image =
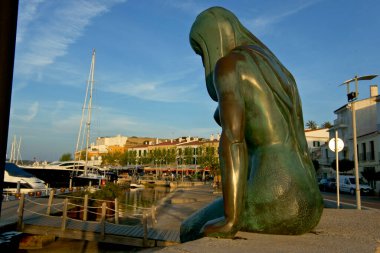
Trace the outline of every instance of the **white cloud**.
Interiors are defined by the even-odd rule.
[[[13,115],[15,118],[25,122],[29,122],[33,120],[37,115],[39,111],[39,103],[37,100],[26,107],[27,108],[26,112],[18,114]],[[12,113],[15,113],[15,110],[12,110]]]
[[[274,11],[275,10],[270,10],[262,15],[258,17],[251,20],[248,20],[244,23],[247,23],[250,30],[252,30],[255,34],[258,33],[262,33],[266,31],[269,27],[275,24],[280,22],[286,18],[290,16],[294,15],[311,6],[314,5],[323,0],[313,0],[309,1],[305,1],[300,3],[298,2],[293,4],[289,9],[285,9],[285,10],[281,7],[284,5],[280,5],[281,9]],[[269,12],[274,13],[273,15],[269,14]]]
[[[195,85],[186,85],[180,84],[176,87],[163,82],[158,81],[156,82],[151,82],[147,83],[145,82],[123,83],[113,84],[107,87],[107,91],[125,95],[132,96],[142,99],[146,100],[164,102],[175,102],[182,101],[182,102],[190,100],[188,96],[193,89]]]
[[[193,83],[188,83],[189,78],[186,78],[191,75],[194,76],[194,70],[189,68],[181,71],[172,71],[169,73],[160,73],[160,75],[156,77],[150,77],[150,79],[143,79],[137,78],[134,80],[126,82],[120,80],[131,80],[131,78],[126,78],[122,76],[110,82],[102,87],[103,91],[132,96],[146,100],[162,102],[169,102],[190,101],[194,99],[193,94],[199,86],[199,84]],[[193,76],[190,80],[194,80]]]
[[[199,4],[199,2],[195,2],[194,0],[182,0],[180,1],[166,1],[166,3],[174,8],[176,8],[191,14],[197,14],[204,10],[204,6]]]
[[[74,133],[78,132],[80,123],[80,117],[79,113],[76,115],[72,115],[59,118],[58,118],[51,123],[52,125],[52,130],[61,134],[64,133]]]
[[[19,43],[23,41],[23,37],[27,31],[28,27],[28,24],[32,22],[37,18],[39,17],[37,10],[38,10],[38,6],[45,0],[21,0],[19,6],[18,22],[17,35],[17,43]]]
[[[22,1],[20,5],[20,16],[18,30],[18,53],[16,59],[17,68],[14,69],[22,74],[29,74],[40,70],[47,65],[54,63],[57,57],[65,55],[70,45],[83,35],[87,26],[91,24],[92,20],[108,11],[116,3],[124,2],[123,0],[105,1],[91,1],[85,0],[63,1],[51,3],[52,2],[34,1]],[[44,13],[44,15],[36,15],[39,13]],[[39,12],[39,9],[44,9],[44,11]]]

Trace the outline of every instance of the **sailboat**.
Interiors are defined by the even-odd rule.
[[[90,136],[92,113],[92,103],[94,83],[94,75],[96,54],[94,48],[92,55],[91,65],[86,87],[86,92],[84,101],[82,109],[82,115],[78,135],[75,152],[75,160],[83,163],[83,170],[77,173],[74,177],[74,183],[80,181],[81,184],[86,183],[86,181],[91,184],[93,183],[97,184],[106,179],[106,170],[99,167],[93,165],[89,165],[89,156]],[[84,161],[81,160],[82,156],[82,150],[85,149],[85,154]]]
[[[92,101],[94,81],[95,59],[95,50],[93,50],[92,55],[90,71],[86,86],[86,92],[82,110],[82,114],[75,151],[74,155],[75,157],[74,161],[58,161],[50,163],[44,163],[42,164],[36,163],[31,166],[22,166],[23,169],[37,176],[46,182],[52,187],[68,187],[72,177],[73,186],[98,185],[106,179],[113,181],[116,176],[107,170],[94,165],[93,161],[89,161],[89,153],[88,155],[89,148],[91,124],[92,106]],[[81,159],[81,150],[85,150],[85,156],[84,160]]]
[[[9,162],[16,164],[22,163],[21,152],[20,153],[21,143],[21,137],[20,137],[18,142],[15,135],[14,137],[11,146],[11,153],[9,158]]]

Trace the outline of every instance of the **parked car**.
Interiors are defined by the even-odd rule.
[[[318,184],[321,191],[335,191],[336,189],[336,179],[334,178],[323,178],[325,179],[321,179]]]
[[[339,185],[341,193],[342,192],[346,192],[351,194],[354,195],[356,190],[355,176],[340,175],[340,183]],[[374,194],[373,193],[374,191],[363,178],[359,178],[359,185],[361,194],[368,195]]]

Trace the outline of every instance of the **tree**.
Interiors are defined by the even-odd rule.
[[[361,171],[362,176],[366,179],[371,186],[374,187],[376,182],[375,183],[376,177],[376,172],[374,167],[365,167],[363,171],[362,173]]]
[[[341,159],[343,160],[339,160],[339,171],[341,172],[345,172],[353,169],[355,165],[353,161],[348,159]],[[331,164],[331,166],[335,171],[336,169],[336,161],[335,158]]]
[[[60,157],[59,161],[69,161],[73,160],[71,153],[65,153]]]
[[[315,171],[318,171],[320,167],[320,165],[318,161],[319,160],[312,160],[313,165],[315,169]]]
[[[316,122],[312,120],[308,120],[310,121],[307,121],[306,126],[308,129],[314,130],[318,128],[318,126]]]
[[[220,175],[220,170],[219,157],[220,156],[216,155],[216,151],[215,147],[205,147],[200,150],[201,156],[197,159],[199,162],[200,166],[204,168],[208,168],[213,176]]]
[[[331,128],[332,126],[332,124],[328,121],[324,122],[321,126],[323,128]]]

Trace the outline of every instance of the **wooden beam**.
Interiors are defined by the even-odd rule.
[[[146,242],[145,246],[143,238],[138,238],[122,236],[115,235],[109,234],[105,234],[104,238],[101,237],[103,236],[99,233],[67,229],[63,231],[59,228],[47,227],[43,226],[29,225],[25,224],[23,232],[31,234],[48,235],[48,234],[57,236],[56,237],[72,239],[92,241],[125,245],[131,246],[142,247],[156,247],[156,240],[148,239]]]

